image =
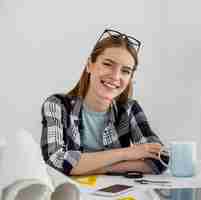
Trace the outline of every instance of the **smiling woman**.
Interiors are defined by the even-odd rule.
[[[90,85],[84,100],[88,106],[92,105],[94,110],[98,111],[102,111],[107,110],[113,99],[119,96],[128,86],[131,79],[134,66],[134,60],[130,53],[126,49],[122,47],[111,47],[113,48],[108,48],[104,50],[102,54],[98,56],[96,62],[89,61],[87,71],[90,75]],[[93,100],[93,103],[90,101]],[[93,98],[92,100],[91,95]]]
[[[157,135],[153,133],[142,109],[136,100],[132,99],[132,79],[138,64],[138,59],[137,54],[140,48],[140,41],[132,37],[114,30],[106,29],[101,35],[94,47],[85,67],[80,79],[74,88],[66,94],[56,94],[47,98],[42,107],[43,126],[42,130],[41,145],[44,160],[51,166],[66,174],[76,175],[115,172],[121,172],[133,170],[140,171],[144,173],[160,173],[166,169],[158,160],[158,154],[161,148],[162,143]]]

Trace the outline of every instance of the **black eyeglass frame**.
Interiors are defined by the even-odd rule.
[[[114,36],[114,40],[116,35],[112,34],[113,33],[118,34],[120,37],[125,38],[126,38],[126,39],[131,46],[136,49],[137,54],[138,53],[141,46],[141,42],[132,36],[128,35],[124,33],[122,33],[116,30],[112,29],[105,29],[98,39],[95,45],[96,47],[96,45],[102,38],[105,33],[107,33],[113,38]]]

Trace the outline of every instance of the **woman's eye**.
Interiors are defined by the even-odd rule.
[[[122,69],[122,73],[128,75],[132,74],[131,73],[131,71],[130,70]]]
[[[112,66],[112,64],[108,63],[103,63],[103,65],[108,66]]]

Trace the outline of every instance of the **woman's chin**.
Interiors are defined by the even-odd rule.
[[[102,99],[104,102],[110,104],[112,102],[113,98],[114,97],[108,96],[103,96]]]
[[[109,95],[107,92],[103,91],[100,92],[99,90],[99,95],[98,95],[102,100],[104,102],[110,104],[112,101],[116,96],[113,94],[111,94],[111,91]]]

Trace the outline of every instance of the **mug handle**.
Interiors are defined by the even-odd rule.
[[[170,148],[163,146],[159,152],[158,156],[159,160],[161,163],[162,164],[166,167],[168,168],[169,166],[169,164],[167,164],[161,159],[161,155],[166,155],[164,156],[170,157],[170,153],[168,152],[170,152]]]

